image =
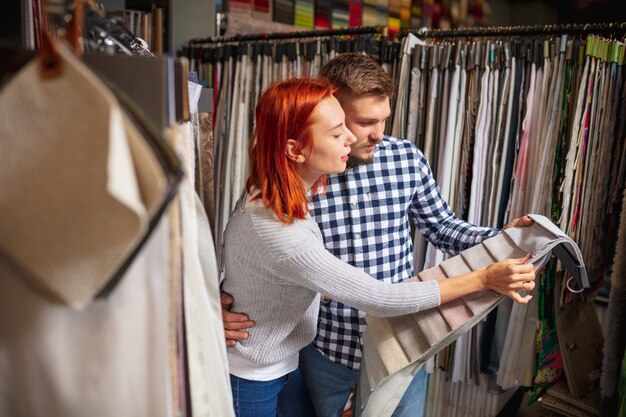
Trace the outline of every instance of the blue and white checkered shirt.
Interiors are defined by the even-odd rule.
[[[326,193],[314,195],[311,201],[311,211],[321,230],[326,248],[339,258],[356,267],[361,268],[380,281],[397,283],[413,277],[413,248],[410,224],[407,214],[411,215],[417,228],[434,246],[443,251],[456,254],[497,233],[496,229],[477,227],[461,220],[455,216],[441,196],[430,167],[424,156],[412,142],[386,136],[375,151],[372,163],[351,168],[344,173],[330,176]],[[365,328],[364,313],[333,300],[321,302],[317,336],[313,344],[331,360],[354,369],[360,368],[362,342],[361,335]]]

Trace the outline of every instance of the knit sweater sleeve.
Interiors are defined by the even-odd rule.
[[[302,251],[277,261],[275,267],[281,280],[302,286],[321,293],[343,303],[372,315],[383,317],[414,313],[418,311],[432,308],[440,305],[440,290],[436,281],[414,282],[395,284],[379,281],[367,274],[362,270],[354,267],[340,260],[325,249],[321,241],[306,242],[308,247],[306,251]]]

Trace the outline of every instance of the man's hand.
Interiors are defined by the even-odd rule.
[[[246,314],[242,313],[230,312],[230,309],[234,301],[233,297],[229,294],[225,292],[221,292],[220,296],[222,308],[222,316],[224,324],[224,329],[226,345],[228,347],[234,346],[238,340],[243,340],[248,338],[248,332],[244,330],[255,325],[254,321],[250,320]]]
[[[504,226],[502,230],[504,230],[511,227],[526,227],[531,225],[535,222],[528,216],[522,216],[522,217],[514,219],[509,223]]]

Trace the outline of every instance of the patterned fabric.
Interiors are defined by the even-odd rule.
[[[529,394],[529,404],[533,403],[544,394],[548,387],[562,379],[564,370],[558,342],[558,337],[555,320],[554,300],[555,279],[562,279],[562,272],[557,272],[553,261],[549,266],[537,276],[538,294],[538,324],[536,336],[537,364],[533,385]],[[563,198],[562,183],[564,179],[568,138],[573,99],[572,80],[574,64],[571,60],[567,62],[564,76],[563,95],[561,99],[561,107],[562,117],[559,128],[559,140],[556,147],[554,161],[554,170],[552,176],[552,188],[551,219],[556,222],[560,219]]]
[[[329,176],[326,193],[314,195],[311,201],[311,211],[321,230],[326,248],[343,261],[362,269],[378,280],[396,283],[401,282],[414,276],[413,268],[411,228],[407,214],[411,216],[417,229],[437,248],[449,253],[456,254],[497,233],[496,229],[477,227],[461,220],[455,216],[441,196],[430,167],[423,154],[411,142],[386,136],[377,149],[372,163],[347,169],[345,173]],[[313,343],[328,359],[354,369],[359,369],[361,357],[361,335],[365,328],[364,314],[337,301],[324,299],[321,304],[317,336]]]
[[[529,394],[529,404],[534,403],[538,398],[542,396],[549,386],[561,379],[563,374],[563,365],[559,347],[558,338],[555,321],[554,302],[554,283],[556,271],[556,261],[552,260],[546,268],[537,275],[538,291],[536,291],[538,298],[538,326],[536,335],[537,357],[537,371],[533,382],[533,386]],[[557,275],[558,279],[562,279],[562,276]]]

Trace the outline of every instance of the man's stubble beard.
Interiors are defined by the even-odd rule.
[[[351,152],[348,156],[347,168],[355,167],[361,165],[366,165],[372,163],[374,158],[374,153],[372,152],[369,157],[365,158],[354,156]],[[369,140],[367,145],[362,145],[362,147],[373,146],[378,146],[379,142],[377,141],[373,142]]]
[[[353,156],[349,154],[347,164],[347,168],[352,168],[361,165],[365,165],[369,164],[373,162],[373,155],[366,159]]]

